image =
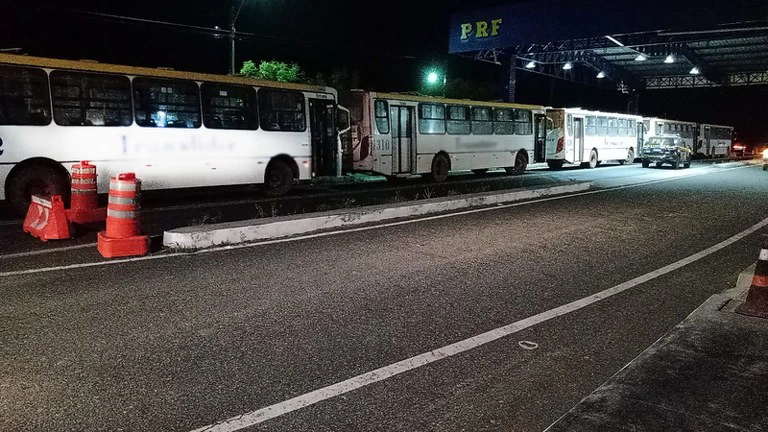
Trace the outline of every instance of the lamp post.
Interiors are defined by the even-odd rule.
[[[444,98],[446,91],[447,75],[445,71],[434,68],[426,70],[425,76],[425,80],[428,87],[433,87],[439,83],[441,84],[441,93]]]
[[[234,75],[236,73],[235,56],[235,39],[236,33],[235,24],[245,2],[245,0],[241,0],[237,10],[235,10],[234,5],[232,8],[230,28],[230,75]]]

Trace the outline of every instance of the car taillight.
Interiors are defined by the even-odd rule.
[[[558,140],[556,148],[556,152],[558,152],[558,153],[564,150],[564,138],[562,137],[561,136]]]

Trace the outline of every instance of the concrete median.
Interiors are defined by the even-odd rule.
[[[498,205],[518,201],[530,200],[548,196],[559,195],[580,192],[590,189],[592,182],[579,182],[551,187],[526,189],[502,193],[498,192],[475,194],[469,196],[428,199],[399,205],[383,205],[318,213],[269,218],[257,219],[228,223],[180,228],[166,231],[163,236],[163,245],[171,249],[194,250],[291,236],[327,230],[447,212],[471,208]]]

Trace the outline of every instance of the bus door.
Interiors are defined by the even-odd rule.
[[[713,152],[710,147],[710,139],[711,131],[710,127],[704,127],[703,140],[703,145],[705,149],[705,154],[709,156],[713,156]]]
[[[637,138],[636,153],[635,151],[636,156],[638,156],[642,154],[642,152],[644,144],[644,136],[645,128],[643,122],[638,122],[637,125]]]
[[[313,172],[317,176],[334,176],[338,175],[337,168],[338,144],[335,123],[336,104],[331,100],[315,99],[309,98],[309,104],[310,108],[309,113],[309,119],[311,139]]]
[[[584,160],[584,132],[583,126],[584,118],[574,118],[574,150],[576,153],[573,159],[573,163],[578,163]]]
[[[413,136],[413,118],[414,111],[413,107],[405,106],[390,106],[390,117],[392,121],[392,143],[393,173],[415,173],[415,157],[416,151],[415,140]]]
[[[546,148],[547,126],[547,117],[543,114],[536,114],[534,117],[535,130],[534,135],[535,142],[534,151],[534,162],[546,162]]]

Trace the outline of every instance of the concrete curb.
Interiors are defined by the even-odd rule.
[[[723,295],[731,299],[741,301],[741,302],[745,301],[752,282],[757,263],[755,262],[740,273],[735,287],[725,291]]]
[[[325,230],[452,211],[474,207],[497,205],[549,196],[580,192],[590,189],[592,182],[580,182],[559,186],[530,189],[504,193],[490,193],[476,194],[461,198],[445,198],[429,199],[413,204],[393,206],[389,205],[372,206],[360,209],[325,212],[309,215],[299,215],[260,219],[255,219],[239,222],[180,228],[164,232],[163,246],[174,249],[195,250],[218,246],[237,244],[260,240],[272,239]]]

